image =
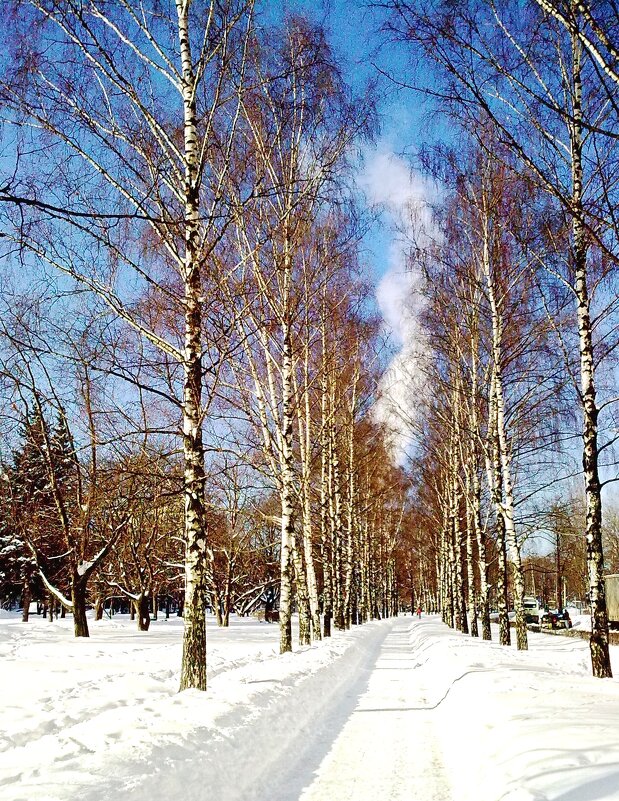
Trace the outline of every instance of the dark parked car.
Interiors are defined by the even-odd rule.
[[[544,628],[559,629],[563,628],[568,629],[572,627],[572,623],[567,609],[560,612],[557,610],[546,611],[541,618],[541,627]]]

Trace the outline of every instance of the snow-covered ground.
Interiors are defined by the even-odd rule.
[[[619,681],[591,679],[587,642],[564,637],[530,633],[530,651],[522,652],[458,635],[432,617],[375,622],[282,657],[277,654],[278,626],[234,618],[228,631],[209,624],[209,691],[177,693],[182,620],[154,621],[149,633],[138,633],[124,617],[92,623],[90,640],[74,640],[70,621],[20,623],[14,616],[0,618],[0,801],[345,801],[589,801],[619,798]],[[619,648],[613,648],[614,669],[619,677]]]

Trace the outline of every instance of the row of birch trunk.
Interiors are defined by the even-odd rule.
[[[281,650],[291,649],[291,614],[298,608],[302,643],[353,623],[397,611],[396,552],[404,503],[401,474],[392,470],[380,430],[372,424],[369,409],[375,385],[373,333],[363,314],[367,304],[359,275],[357,212],[350,179],[355,151],[375,125],[371,99],[347,87],[323,28],[301,15],[257,15],[253,0],[190,0],[93,3],[25,0],[7,24],[7,37],[16,44],[0,73],[1,123],[14,135],[6,181],[2,182],[3,243],[8,264],[18,252],[34,278],[48,274],[71,294],[88,296],[100,325],[96,369],[130,397],[148,398],[153,417],[145,414],[134,436],[179,438],[184,512],[184,632],[180,688],[206,689],[206,615],[210,586],[213,527],[206,487],[217,454],[225,453],[261,477],[260,489],[278,495]],[[80,594],[94,566],[74,580]]]
[[[499,160],[473,147],[454,182],[447,204],[443,235],[428,259],[426,325],[432,333],[433,353],[425,369],[435,394],[424,416],[426,435],[422,469],[427,476],[434,516],[427,523],[440,533],[436,546],[442,620],[460,631],[490,639],[490,609],[498,610],[500,643],[511,644],[508,610],[513,606],[516,644],[520,650],[528,647],[523,605],[525,585],[521,552],[528,530],[519,524],[519,510],[536,479],[531,461],[553,446],[554,399],[563,392],[561,382],[553,376],[548,321],[536,301],[530,261],[517,239],[518,228],[524,221],[519,207],[526,187],[510,178]]]
[[[514,180],[524,181],[514,223],[505,225],[531,263],[526,271],[534,275],[537,302],[552,332],[552,356],[562,358],[555,366],[571,389],[563,409],[567,417],[574,408],[578,419],[586,519],[583,535],[587,550],[587,573],[592,622],[590,645],[593,675],[610,677],[602,536],[603,483],[616,480],[616,470],[605,454],[615,441],[612,409],[617,397],[612,356],[617,343],[616,284],[618,230],[616,223],[617,185],[615,146],[619,122],[616,101],[617,10],[575,0],[560,3],[540,0],[522,3],[466,2],[436,6],[390,0],[386,28],[392,37],[425,58],[434,71],[426,87],[433,92],[439,80],[441,110],[475,140],[482,153],[497,160]],[[483,460],[488,461],[489,488],[498,516],[495,537],[504,539],[514,570],[514,596],[520,641],[524,645],[521,619],[517,543],[510,497],[514,490],[514,471],[509,467],[514,444],[505,374],[496,347],[497,334],[507,340],[516,309],[505,315],[501,292],[488,284],[486,273],[485,302],[493,339],[486,346],[490,371],[486,379],[486,428]],[[552,460],[548,460],[547,486],[552,480]],[[480,274],[485,274],[483,252],[478,259]],[[475,204],[483,209],[484,199],[479,193]],[[474,170],[482,177],[483,163]]]
[[[303,645],[351,625],[398,612],[398,594],[395,560],[406,499],[404,475],[392,466],[382,433],[367,413],[376,378],[369,367],[376,333],[354,310],[361,301],[343,256],[338,256],[333,235],[329,234],[329,250],[324,249],[325,230],[317,246],[307,230],[302,245],[289,249],[282,260],[281,295],[269,292],[270,310],[279,312],[276,324],[264,325],[263,298],[246,305],[246,314],[237,317],[243,352],[233,366],[235,388],[241,392],[240,407],[261,446],[260,468],[279,498],[276,519],[280,527],[280,594],[279,598],[280,648],[283,653],[292,649],[292,611],[299,610],[299,642]],[[254,259],[246,282],[266,283],[272,263]]]

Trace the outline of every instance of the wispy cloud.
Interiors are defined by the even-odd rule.
[[[413,170],[407,162],[386,148],[379,148],[366,157],[365,164],[358,178],[358,183],[369,203],[382,208],[389,226],[391,238],[385,260],[385,271],[376,289],[376,299],[386,327],[398,349],[381,381],[379,398],[374,409],[374,417],[386,426],[391,433],[394,460],[399,463],[404,462],[411,443],[417,412],[417,400],[424,387],[423,373],[420,369],[420,358],[425,349],[423,332],[420,324],[422,275],[414,251],[425,248],[435,234],[431,205],[437,194],[435,185]]]

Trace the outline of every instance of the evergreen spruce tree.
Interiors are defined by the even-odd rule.
[[[124,524],[115,520],[110,531],[109,521],[104,520],[101,532],[97,530],[96,517],[100,511],[96,504],[95,482],[90,471],[84,470],[77,457],[68,421],[64,410],[60,409],[56,423],[53,427],[46,421],[42,398],[35,397],[36,411],[24,421],[22,445],[15,451],[9,477],[11,500],[11,521],[33,559],[49,600],[50,609],[60,603],[64,609],[73,613],[75,636],[89,636],[86,614],[86,597],[88,581],[107,555]],[[84,499],[83,492],[88,492],[88,500]]]
[[[36,565],[23,539],[19,534],[12,511],[11,473],[8,468],[0,464],[0,606],[10,609],[21,603],[23,611],[23,620],[27,623],[31,598],[40,596],[40,583],[36,579]]]
[[[33,547],[49,540],[41,550],[41,561],[47,561],[46,554],[52,550],[51,541],[54,535],[54,506],[50,488],[49,474],[45,452],[47,425],[41,410],[37,409],[33,415],[27,417],[22,430],[22,444],[13,454],[13,465],[4,471],[5,479],[3,483],[3,508],[0,539],[0,567],[11,602],[19,597],[23,610],[23,620],[27,622],[30,603],[33,598],[42,599],[43,591]]]

